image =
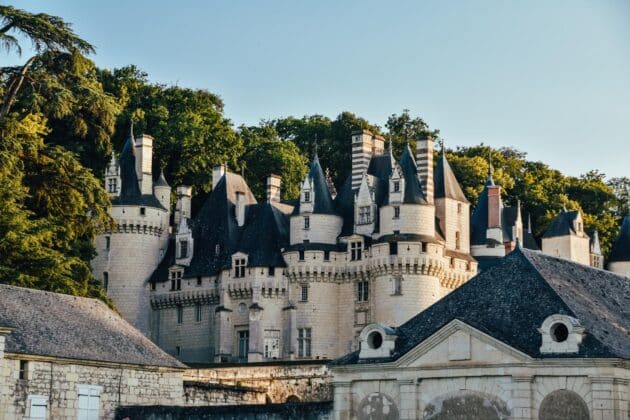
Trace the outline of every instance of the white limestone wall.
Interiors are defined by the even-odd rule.
[[[442,291],[439,279],[434,276],[415,274],[402,274],[402,294],[398,295],[393,294],[393,274],[378,274],[373,281],[373,299],[374,317],[373,322],[380,323],[391,326],[399,326],[438,300],[442,297]]]
[[[405,204],[400,204],[400,218],[394,218],[394,206],[389,205],[381,207],[380,212],[380,236],[391,234],[395,231],[402,233],[435,236],[435,207],[431,205]]]
[[[608,265],[608,270],[624,276],[630,277],[630,262],[622,261],[624,262],[610,262]]]
[[[290,218],[290,241],[291,245],[302,243],[307,240],[312,243],[335,244],[338,236],[341,232],[343,221],[339,216],[323,214],[316,214],[304,213],[306,214],[295,215]],[[310,225],[309,229],[304,229],[304,217],[309,217]]]
[[[336,357],[339,357],[357,349],[357,338],[362,328],[371,322],[372,315],[368,305],[356,305],[357,286],[355,281],[346,281],[338,284],[337,300],[338,316],[335,331],[338,343],[337,348]],[[322,324],[322,333],[326,332],[327,326]]]
[[[470,252],[470,230],[469,213],[470,204],[466,203],[462,203],[449,198],[441,198],[436,200],[436,210],[440,219],[440,225],[445,235],[447,249],[456,250],[459,252],[467,253]],[[456,232],[459,232],[460,241],[460,248],[456,249]]]
[[[590,264],[590,259],[589,240],[588,236],[565,235],[567,236],[561,236],[542,239],[542,252],[549,255],[565,258],[581,264],[588,265]]]
[[[311,328],[312,332],[312,354],[311,358],[315,359],[320,358],[333,358],[338,356],[338,347],[340,339],[337,329],[338,311],[337,299],[338,289],[338,284],[331,282],[320,282],[308,282],[309,290],[307,302],[301,302],[299,298],[301,290],[301,283],[291,283],[291,295],[297,308],[296,313],[296,328]],[[296,353],[297,351],[297,337],[295,337],[296,343]]]
[[[75,420],[78,414],[78,385],[93,385],[101,387],[99,410],[99,419],[114,419],[116,407],[126,405],[183,405],[183,385],[182,372],[153,367],[146,368],[130,365],[103,365],[80,363],[69,361],[57,362],[29,360],[27,366],[27,379],[19,379],[19,360],[15,354],[0,361],[2,365],[0,383],[5,385],[0,396],[0,420],[29,419],[28,404],[28,395],[35,395],[47,397],[48,407],[47,414],[49,419],[62,420]]]

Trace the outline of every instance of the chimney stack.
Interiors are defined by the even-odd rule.
[[[175,211],[174,218],[174,225],[178,226],[182,218],[191,218],[191,208],[192,186],[178,186],[176,189],[177,198]]]
[[[212,180],[212,187],[214,191],[214,189],[222,177],[225,175],[226,171],[226,165],[224,164],[218,164],[220,165],[216,165],[213,167]]]
[[[428,203],[434,203],[434,178],[433,173],[434,139],[429,134],[426,138],[417,140],[416,145],[416,159],[419,179],[425,196]]]
[[[272,174],[267,177],[266,194],[267,201],[272,202],[280,202],[281,198],[281,177],[277,175]]]
[[[136,153],[136,171],[139,183],[140,190],[143,195],[149,195],[153,193],[152,164],[152,153],[153,137],[143,134],[139,137],[134,138]]]
[[[352,189],[358,189],[361,183],[363,174],[367,169],[372,156],[383,154],[385,141],[383,137],[379,135],[373,135],[369,130],[358,130],[353,132],[351,137],[352,151]]]

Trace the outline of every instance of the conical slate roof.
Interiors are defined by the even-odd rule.
[[[445,156],[443,151],[438,161],[434,174],[434,198],[448,198],[467,203],[468,201],[462,190]]]
[[[139,184],[136,169],[135,143],[133,138],[130,136],[123,147],[121,154],[120,161],[121,189],[120,196],[122,199],[131,198],[136,198],[141,196],[141,192],[139,188]]]
[[[557,215],[552,222],[550,226],[544,234],[543,238],[562,236],[574,234],[576,233],[573,223],[575,219],[579,216],[579,211],[566,211],[566,210]]]
[[[622,225],[621,230],[614,244],[609,257],[609,262],[613,262],[630,261],[630,214],[625,216]]]
[[[335,214],[335,208],[324,172],[320,164],[317,154],[315,154],[309,170],[308,176],[312,181],[312,186],[314,193],[314,199],[313,214]],[[299,213],[299,204],[296,208],[294,213]]]
[[[487,240],[488,216],[488,187],[495,185],[491,175],[490,174],[479,197],[477,204],[473,211],[471,218],[471,245],[485,245]]]
[[[399,163],[404,179],[405,179],[403,203],[414,204],[427,204],[427,201],[422,190],[418,177],[416,163],[412,152],[407,144],[400,159]]]
[[[166,180],[163,170],[161,170],[159,178],[158,178],[154,184],[154,187],[170,187],[170,186]]]

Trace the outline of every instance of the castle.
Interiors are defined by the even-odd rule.
[[[104,180],[113,203],[111,213],[117,227],[97,238],[93,270],[122,315],[166,351],[186,362],[260,362],[278,360],[335,358],[356,349],[361,330],[369,324],[400,325],[469,280],[480,270],[493,265],[516,247],[539,249],[531,233],[531,221],[525,230],[519,206],[505,207],[491,171],[471,218],[469,204],[443,152],[434,166],[434,141],[430,138],[418,140],[415,152],[407,145],[397,161],[382,137],[363,130],[352,133],[352,173],[336,195],[315,154],[296,201],[281,201],[281,178],[272,174],[268,177],[266,198],[258,202],[243,177],[218,164],[213,170],[213,191],[193,220],[191,213],[192,188],[177,186],[173,224],[169,213],[171,190],[162,173],[154,183],[151,171],[153,138],[146,135],[128,138],[118,159],[113,155]],[[542,239],[542,252],[603,268],[603,261],[596,234],[592,241],[584,231],[580,212],[562,212]],[[620,250],[609,269],[630,275],[630,256]],[[630,220],[625,220],[618,249],[630,249]]]

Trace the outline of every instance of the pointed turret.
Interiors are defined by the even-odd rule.
[[[124,200],[132,198],[136,198],[141,196],[136,169],[136,157],[135,146],[133,137],[130,136],[125,143],[122,150],[120,160],[120,171],[121,181],[120,198]]]
[[[153,185],[153,192],[155,196],[160,202],[163,207],[170,210],[170,200],[171,188],[167,182],[162,169],[160,175],[157,181]]]
[[[563,209],[554,219],[545,233],[542,238],[542,251],[547,254],[560,257],[566,258],[585,265],[590,265],[590,239],[584,230],[584,225],[581,213],[578,211],[567,211],[565,206]]]

